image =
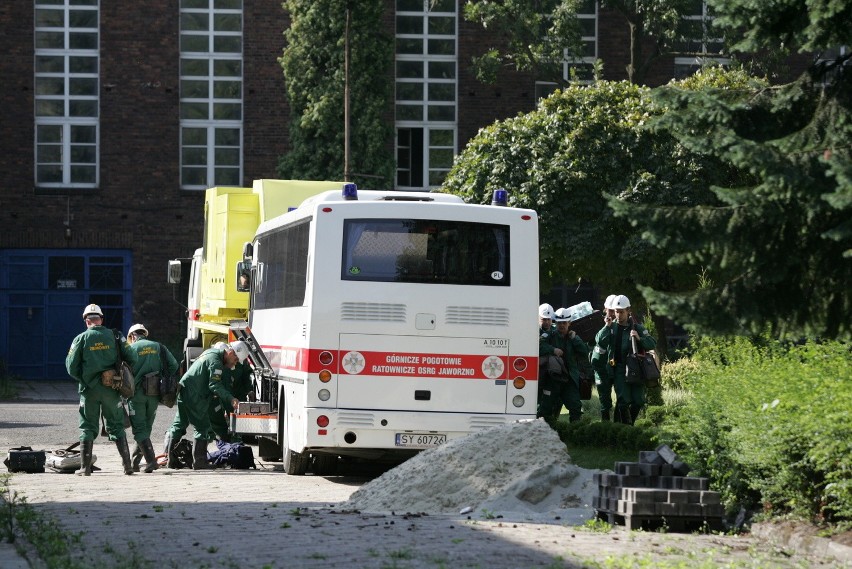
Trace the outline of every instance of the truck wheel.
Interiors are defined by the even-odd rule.
[[[309,461],[308,455],[292,451],[288,446],[288,439],[287,434],[289,429],[286,397],[279,400],[279,425],[283,426],[280,431],[280,439],[281,443],[283,468],[288,475],[303,475],[306,473]],[[281,404],[283,399],[283,405]]]

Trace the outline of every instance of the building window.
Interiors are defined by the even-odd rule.
[[[710,9],[703,0],[694,0],[682,18],[682,25],[680,33],[681,39],[675,46],[674,75],[675,79],[682,79],[693,74],[703,66],[712,63],[727,65],[730,61],[727,57],[720,57],[723,52],[723,40],[715,36],[712,26],[713,15]]]
[[[457,78],[457,17],[455,0],[396,0],[395,119],[397,134],[397,187],[401,189],[427,190],[441,186],[452,165],[456,150]]]
[[[243,25],[242,0],[180,0],[180,104],[181,188],[191,190],[216,186],[238,186],[242,184],[243,96]]]
[[[591,83],[594,78],[594,65],[597,58],[597,46],[598,8],[596,0],[583,0],[577,10],[576,16],[581,30],[581,44],[579,53],[575,53],[570,49],[564,49],[563,70],[563,81],[568,82],[577,82],[585,84]],[[535,95],[536,101],[548,97],[561,86],[554,82],[537,80],[535,86]]]
[[[99,182],[99,0],[36,0],[34,6],[35,100],[35,182],[37,187],[64,187],[95,188]]]

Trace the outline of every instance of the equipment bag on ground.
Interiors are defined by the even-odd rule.
[[[229,443],[216,439],[217,450],[212,452],[208,452],[208,461],[215,466],[221,467],[226,466],[236,469],[245,469],[256,468],[252,448],[240,442],[234,443]]]
[[[64,449],[51,450],[46,457],[45,466],[55,472],[64,474],[73,473],[82,468],[81,452],[76,448],[80,445],[79,441]],[[92,454],[91,464],[94,465],[97,459],[96,455]]]
[[[46,454],[44,450],[33,450],[31,447],[25,446],[10,449],[4,463],[7,467],[9,472],[44,473],[45,469]]]

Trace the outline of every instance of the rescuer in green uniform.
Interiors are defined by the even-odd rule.
[[[537,417],[548,417],[552,406],[552,392],[551,388],[552,382],[547,370],[547,360],[548,356],[554,354],[554,347],[552,343],[552,338],[555,333],[552,327],[552,321],[554,317],[554,311],[550,304],[545,303],[540,305],[538,312],[539,322],[539,367],[538,388]]]
[[[582,416],[582,402],[580,396],[580,365],[584,365],[584,372],[588,366],[589,350],[585,342],[574,332],[570,330],[571,317],[566,308],[560,308],[555,313],[556,333],[551,335],[551,344],[556,349],[561,350],[561,355],[569,376],[563,381],[554,380],[551,384],[551,407],[549,413],[551,420],[555,422],[559,417],[563,405],[569,410],[569,422],[575,422],[580,420]]]
[[[652,350],[656,345],[656,341],[641,324],[635,323],[631,316],[629,299],[623,295],[618,295],[611,305],[616,315],[616,321],[603,327],[596,336],[596,347],[606,351],[606,371],[613,380],[617,397],[615,419],[625,424],[633,424],[645,403],[645,383],[627,383],[625,379],[626,373],[626,357],[632,351],[631,338],[635,338],[643,350]]]
[[[610,421],[613,404],[612,398],[613,386],[613,380],[607,370],[608,360],[606,356],[607,351],[595,343],[591,356],[591,364],[594,371],[595,379],[595,383],[599,398],[601,415],[601,421]],[[609,295],[604,302],[604,310],[605,314],[604,319],[606,325],[609,325],[616,320],[615,315],[615,310],[611,307],[611,303],[617,298],[617,295]]]
[[[150,377],[157,387],[162,374],[170,376],[177,372],[178,362],[165,346],[148,338],[149,331],[141,324],[134,324],[129,330],[127,335],[131,348],[136,354],[137,360],[132,369],[136,380],[134,396],[129,400],[130,418],[133,435],[137,443],[132,456],[132,464],[135,472],[139,471],[143,455],[146,462],[145,472],[150,473],[158,468],[156,457],[150,437],[159,403],[159,392],[155,395],[147,395],[146,384]]]
[[[166,437],[165,450],[168,456],[167,467],[172,468],[177,467],[173,451],[174,447],[186,432],[187,426],[191,424],[195,429],[193,453],[193,469],[213,469],[207,460],[207,447],[211,432],[209,413],[210,402],[214,393],[223,401],[228,401],[234,408],[238,402],[223,383],[223,375],[226,369],[232,370],[237,363],[243,363],[248,356],[249,350],[245,343],[237,341],[222,349],[212,348],[203,352],[182,377],[177,398],[177,412]]]
[[[115,373],[119,358],[118,348],[124,360],[132,366],[136,360],[136,355],[126,342],[117,340],[113,331],[103,326],[103,312],[97,304],[89,304],[82,313],[87,329],[72,341],[65,363],[67,372],[78,382],[78,391],[80,395],[79,418],[81,449],[81,468],[75,474],[89,476],[92,471],[92,458],[93,442],[99,431],[99,417],[103,415],[109,440],[114,441],[121,456],[125,474],[133,474],[129,450],[124,427],[124,416],[120,394],[116,389],[105,385]]]
[[[247,362],[236,364],[233,370],[224,369],[222,381],[228,391],[239,401],[254,400],[253,378],[252,369]],[[234,412],[234,408],[229,401],[225,401],[214,395],[211,400],[209,411],[211,429],[219,440],[227,442],[236,442],[240,437],[230,434],[226,414]],[[221,349],[227,345],[223,342],[214,344],[214,348]]]

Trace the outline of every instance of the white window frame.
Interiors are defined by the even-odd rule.
[[[36,188],[74,188],[89,189],[98,187],[100,170],[99,165],[99,83],[100,79],[99,36],[100,17],[99,0],[55,0],[51,2],[35,0],[34,7],[34,146],[34,177]],[[95,27],[71,26],[74,12],[95,11]],[[40,10],[46,12],[63,10],[62,26],[40,25]],[[72,47],[74,37],[86,37],[93,34],[95,38],[94,47],[84,48]],[[94,70],[74,70],[75,61],[94,61]],[[49,40],[51,34],[58,40],[61,33],[61,45],[39,46],[42,38]],[[62,180],[47,179],[47,169],[58,169]],[[62,62],[53,69],[40,69],[42,64]],[[55,93],[41,92],[48,83],[53,83]],[[85,140],[78,139],[78,135],[86,131],[91,133]],[[75,92],[88,83],[87,93]],[[61,82],[61,90],[56,88]],[[54,112],[48,110],[52,105]]]
[[[418,40],[422,42],[422,52],[418,54],[408,53],[395,53],[395,66],[401,62],[417,62],[423,65],[423,76],[414,78],[395,77],[395,117],[398,109],[419,107],[420,119],[395,119],[396,136],[395,141],[396,156],[406,149],[399,146],[399,131],[406,129],[423,134],[422,151],[419,156],[409,155],[411,160],[421,160],[423,176],[422,185],[400,185],[400,172],[408,171],[410,176],[411,168],[406,169],[397,163],[396,187],[405,190],[428,190],[438,188],[452,166],[452,159],[448,165],[438,165],[432,154],[449,152],[454,158],[457,152],[458,144],[457,120],[458,116],[458,13],[457,3],[453,1],[453,11],[438,11],[430,9],[430,0],[423,0],[421,11],[396,11],[396,17],[422,17],[422,33],[414,34],[395,33],[396,40]],[[429,18],[444,18],[453,17],[454,29],[452,34],[429,34]],[[454,52],[450,55],[429,53],[429,40],[452,41]],[[454,68],[453,78],[430,77],[430,64],[452,64]],[[430,86],[448,86],[452,91],[452,100],[429,99]],[[420,86],[421,99],[399,99],[399,86]],[[434,131],[452,131],[452,145],[432,143]],[[430,108],[434,110],[446,109],[453,115],[451,120],[436,120],[429,117]]]
[[[180,131],[180,164],[181,190],[203,190],[217,185],[238,186],[242,184],[243,177],[244,107],[244,25],[243,2],[239,1],[239,8],[217,8],[215,0],[180,0],[180,18],[202,15],[207,16],[208,30],[184,30],[181,23],[180,38],[181,42],[180,53],[181,62],[180,79],[181,89],[180,102],[181,108]],[[215,29],[216,16],[238,15],[240,19],[239,31]],[[217,81],[224,83],[239,83],[239,97],[216,96]],[[216,64],[239,63],[239,76],[216,75]],[[217,40],[226,40],[239,37],[240,51],[216,51]],[[216,119],[217,108],[237,108],[239,119]],[[207,70],[202,73],[185,73],[185,63],[205,61]],[[201,94],[188,94],[183,86],[192,82],[206,85],[206,92]],[[206,46],[200,49],[184,49],[184,41],[194,38],[204,38]],[[195,109],[206,107],[205,118],[188,118],[183,115],[192,105]],[[237,135],[226,143],[217,142],[217,134],[224,134],[228,131],[236,131]],[[187,181],[191,170],[202,172],[203,182]],[[203,140],[192,139],[187,135],[192,131],[204,132]],[[225,168],[231,173],[236,170],[236,177],[224,177],[216,172]],[[225,158],[236,153],[236,164]]]
[[[571,80],[571,69],[575,67],[589,66],[592,70],[598,56],[598,29],[599,21],[598,16],[599,2],[595,1],[593,4],[593,12],[589,13],[584,13],[578,12],[576,16],[578,20],[592,20],[594,35],[584,35],[580,37],[584,45],[590,43],[593,47],[593,55],[583,55],[579,57],[571,55],[567,48],[564,52],[563,71],[563,78],[566,82]],[[594,81],[593,77],[586,79],[578,79],[577,82],[581,84],[590,84]]]
[[[717,52],[708,48],[708,43],[722,43],[722,38],[703,38],[690,38],[695,43],[700,44],[700,48],[696,55],[684,56],[676,56],[674,59],[674,67],[673,76],[676,78],[683,78],[691,75],[702,66],[712,63],[725,66],[730,63],[730,58],[724,57],[720,57]],[[702,24],[702,29],[709,29],[714,17],[710,14],[706,1],[701,1],[701,14],[683,15],[682,19],[690,21],[700,21]]]

